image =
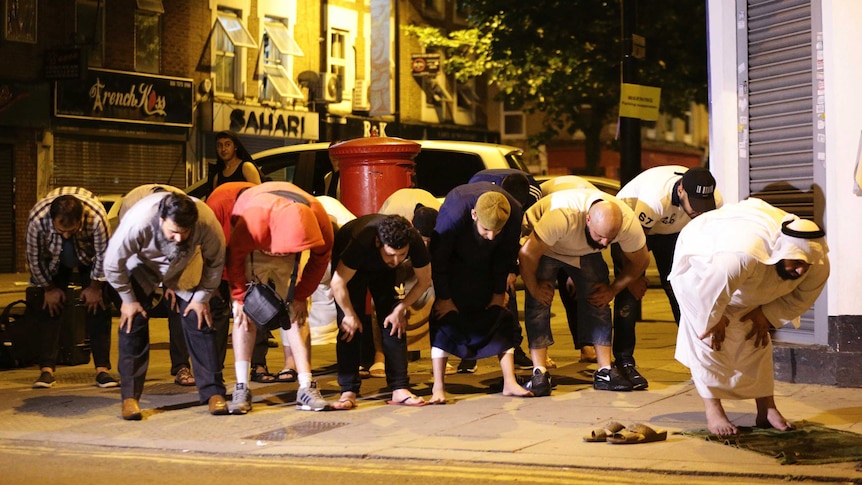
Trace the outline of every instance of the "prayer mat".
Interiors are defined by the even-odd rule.
[[[781,431],[771,428],[739,427],[738,435],[726,438],[715,435],[706,430],[683,431],[681,435],[699,437],[706,440],[756,452],[776,458],[782,464],[798,464],[803,465],[832,463],[862,460],[862,434],[830,428],[819,424],[802,421],[793,423],[796,429],[788,431]]]

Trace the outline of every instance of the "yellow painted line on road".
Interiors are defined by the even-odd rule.
[[[305,458],[277,456],[217,455],[193,452],[184,452],[118,448],[111,452],[97,452],[93,449],[83,450],[67,450],[44,446],[0,444],[0,455],[44,456],[49,453],[53,458],[69,458],[84,457],[95,460],[122,460],[209,467],[216,466],[232,467],[241,465],[270,469],[294,469],[312,472],[327,472],[348,475],[391,477],[395,476],[457,479],[487,482],[500,482],[574,484],[595,483],[599,478],[603,485],[629,485],[636,476],[637,483],[647,485],[665,485],[669,483],[704,484],[725,483],[729,480],[736,484],[751,484],[780,483],[775,479],[757,479],[741,477],[702,476],[644,471],[605,470],[554,468],[540,466],[492,463],[453,464],[446,461],[426,463],[417,463],[399,459],[373,459],[346,457],[339,458],[312,456]],[[323,461],[327,463],[310,463]]]

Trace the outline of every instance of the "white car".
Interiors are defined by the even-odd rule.
[[[486,169],[511,168],[528,171],[523,162],[521,149],[511,146],[490,143],[442,140],[411,140],[421,145],[421,152],[414,158],[415,165],[414,182],[416,187],[429,191],[437,197],[444,197],[453,187],[467,183],[476,172]],[[267,180],[292,182],[313,195],[325,195],[326,177],[333,169],[329,156],[329,142],[321,142],[280,147],[255,153],[252,157]],[[205,195],[206,181],[202,181],[186,190],[189,194],[200,197]]]

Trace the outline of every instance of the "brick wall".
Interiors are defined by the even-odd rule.
[[[16,271],[26,271],[25,263],[26,257],[25,237],[27,226],[27,218],[30,210],[38,199],[37,188],[37,176],[38,166],[36,156],[37,147],[36,143],[37,137],[41,136],[41,130],[22,128],[15,128],[14,132],[16,141],[13,149],[13,162],[15,166],[15,175],[16,179],[15,188],[15,223],[16,239],[15,243],[16,257]]]

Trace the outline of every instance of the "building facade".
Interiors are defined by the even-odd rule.
[[[499,140],[499,133],[488,129],[482,80],[460,86],[440,68],[446,59],[421,71],[413,69],[414,60],[434,60],[437,53],[427,51],[397,26],[408,23],[428,23],[449,30],[467,26],[455,0],[55,0],[7,0],[5,4],[0,56],[7,66],[0,78],[0,222],[15,229],[0,235],[0,272],[24,271],[24,236],[28,211],[38,199],[57,186],[80,185],[100,194],[121,194],[143,183],[165,183],[184,188],[206,177],[215,156],[214,134],[225,129],[237,132],[251,153],[284,145],[379,135],[424,139]]]

